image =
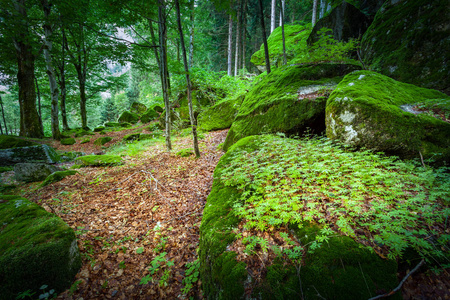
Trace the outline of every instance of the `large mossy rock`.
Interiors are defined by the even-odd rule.
[[[349,145],[381,151],[407,158],[416,158],[420,157],[419,151],[425,158],[433,157],[438,160],[450,162],[450,124],[427,113],[409,113],[407,107],[412,107],[416,104],[425,105],[428,101],[436,102],[436,98],[450,106],[450,98],[444,94],[434,90],[417,87],[413,85],[399,82],[388,77],[371,71],[359,71],[347,75],[332,93],[327,101],[326,114],[327,136]]]
[[[124,111],[118,119],[118,122],[121,123],[127,123],[136,124],[139,120],[139,115],[135,113],[128,111]]]
[[[74,170],[67,170],[63,171],[57,171],[51,174],[42,182],[40,186],[43,187],[55,182],[61,181],[63,179],[68,176],[71,176],[77,174],[78,172]]]
[[[287,57],[288,61],[298,54],[298,49],[306,49],[306,41],[311,32],[311,23],[306,25],[285,25],[285,41]],[[272,66],[280,66],[283,61],[282,29],[281,27],[277,27],[270,35],[267,41],[268,42],[270,61]],[[264,45],[261,45],[260,49],[253,54],[250,61],[262,72],[265,71],[265,58]]]
[[[348,64],[314,64],[310,65],[290,66],[280,67],[269,74],[248,92],[229,131],[223,148],[226,150],[239,139],[250,135],[280,132],[288,134],[302,134],[307,127],[311,128],[314,132],[319,133],[325,130],[325,107],[327,98],[326,91],[339,83],[346,74],[359,68],[359,66]]]
[[[149,122],[159,118],[160,114],[152,108],[149,108],[144,112],[140,118],[140,121],[145,124],[145,123],[149,123]]]
[[[39,145],[40,144],[31,141],[25,140],[25,139],[13,136],[5,135],[0,135],[0,149],[7,149],[19,147],[23,147]]]
[[[241,104],[245,96],[236,97],[238,98],[223,101],[216,104],[208,108],[199,114],[197,121],[200,130],[211,131],[223,129],[230,128]]]
[[[106,137],[101,137],[95,140],[93,144],[96,145],[100,146],[104,145],[109,142],[113,140],[113,138],[108,136],[104,136]]]
[[[17,163],[33,162],[34,163],[42,162],[51,164],[60,161],[60,157],[55,150],[47,145],[36,145],[38,146],[21,147],[9,149],[0,150],[0,166],[6,166],[13,165]]]
[[[341,41],[347,41],[352,38],[356,39],[360,38],[371,24],[372,19],[359,10],[359,9],[343,0],[342,3],[334,8],[328,15],[318,20],[307,40],[308,44],[310,45],[319,40],[318,31],[323,28],[328,28],[332,29],[334,39]]]
[[[312,254],[305,252],[300,269],[296,269],[292,262],[279,257],[270,265],[264,265],[257,257],[250,266],[238,259],[238,254],[232,246],[242,233],[237,234],[242,226],[241,220],[233,213],[234,205],[243,201],[241,197],[244,190],[239,190],[235,185],[225,184],[224,180],[227,176],[227,169],[233,161],[243,162],[240,155],[251,155],[260,149],[262,145],[273,141],[284,142],[281,138],[263,135],[246,137],[234,144],[220,160],[214,172],[214,179],[212,189],[206,204],[200,228],[199,258],[202,289],[207,299],[300,299],[299,295],[303,294],[304,299],[316,299],[318,293],[327,299],[367,299],[375,295],[378,290],[388,291],[396,287],[396,277],[397,265],[395,261],[381,259],[372,251],[348,237],[336,235],[331,238]],[[309,245],[320,229],[317,225],[305,223],[301,229],[294,223],[289,225],[297,240],[301,240],[303,245]],[[263,268],[261,281],[255,280],[246,268]],[[270,228],[262,235],[270,234]]]
[[[116,155],[88,155],[86,156],[79,157],[74,161],[78,164],[80,164],[83,166],[106,166],[119,165],[123,162],[121,157]]]
[[[39,289],[43,284],[48,286],[48,290],[53,289],[59,293],[70,287],[75,276],[81,266],[81,260],[74,231],[58,217],[46,211],[40,206],[25,199],[14,196],[6,196],[0,195],[0,251],[0,299],[16,299],[17,294],[29,290],[39,295],[43,291]]]
[[[140,115],[144,114],[147,110],[147,107],[143,104],[138,102],[134,102],[131,104],[130,111],[131,112]]]
[[[61,139],[60,143],[63,145],[72,145],[76,143],[76,140],[73,138],[64,138],[66,139]]]
[[[366,64],[371,66],[372,70],[380,72],[397,80],[414,84],[418,86],[440,90],[450,95],[449,75],[450,71],[450,23],[448,13],[450,9],[450,2],[446,0],[429,1],[425,0],[410,1],[402,0],[391,0],[386,2],[376,15],[375,19],[362,38],[361,47],[362,57]]]
[[[41,181],[47,178],[51,174],[58,171],[62,171],[62,169],[56,166],[43,163],[17,163],[14,167],[15,176],[16,180],[26,182],[32,182]]]

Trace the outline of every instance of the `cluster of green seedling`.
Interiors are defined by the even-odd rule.
[[[449,215],[450,184],[449,175],[444,168],[437,170],[369,151],[352,152],[344,147],[324,138],[314,138],[298,140],[290,139],[282,139],[274,136],[261,143],[256,151],[234,150],[231,161],[220,175],[225,185],[235,187],[242,192],[240,201],[234,205],[234,213],[245,221],[244,229],[265,231],[270,228],[296,224],[301,227],[306,222],[312,222],[319,225],[322,229],[309,249],[317,247],[335,233],[346,235],[373,245],[383,245],[389,249],[388,258],[400,257],[406,248],[411,247],[418,251],[425,257],[444,257],[448,250],[447,246],[450,239],[450,235],[437,228],[446,222]],[[250,239],[246,239],[250,250],[254,242]]]

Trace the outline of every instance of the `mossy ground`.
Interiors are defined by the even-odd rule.
[[[109,142],[113,140],[113,138],[107,136],[105,137],[101,137],[94,141],[94,144],[97,145],[101,146],[104,145]]]
[[[81,265],[81,261],[74,231],[63,222],[59,217],[47,212],[41,207],[25,199],[15,196],[0,196],[0,224],[3,224],[1,228],[0,243],[0,282],[1,294],[0,299],[15,299],[18,293],[29,290],[39,293],[39,288],[45,284],[51,289],[55,289],[58,294],[70,286],[74,277]]]
[[[204,110],[198,117],[198,121],[199,129],[207,131],[219,130],[231,127],[233,121],[244,98],[243,95],[236,98],[220,102]]]
[[[450,160],[450,124],[428,114],[413,114],[401,109],[400,105],[432,102],[436,103],[436,99],[443,103],[450,101],[448,96],[435,90],[427,89],[396,81],[386,76],[370,71],[358,71],[346,76],[330,96],[326,107],[327,137],[334,139],[338,139],[345,143],[359,147],[364,147],[378,151],[382,151],[408,158],[419,157],[419,151],[424,157],[429,158],[433,157],[441,162]]]
[[[72,145],[76,143],[76,140],[73,138],[67,138],[65,139],[61,139],[61,141],[60,141],[62,145]]]
[[[138,122],[139,120],[139,115],[135,113],[128,111],[124,111],[118,119],[118,122],[121,123],[129,123],[134,124]]]
[[[122,159],[120,156],[116,155],[88,155],[86,156],[78,157],[75,162],[84,166],[107,166],[118,165],[122,163]]]
[[[0,135],[0,149],[6,149],[20,147],[24,147],[38,145],[37,143],[20,138],[8,135]]]
[[[77,174],[79,172],[72,170],[67,170],[65,171],[58,171],[51,174],[42,182],[40,186],[43,187],[55,182],[59,181],[65,178],[65,177]]]
[[[246,94],[238,113],[231,127],[224,145],[224,150],[228,149],[231,145],[243,137],[256,134],[282,132],[292,134],[301,134],[308,126],[319,132],[325,130],[324,114],[326,97],[319,97],[311,99],[299,99],[298,90],[303,87],[312,86],[327,86],[336,84],[348,73],[359,68],[358,66],[349,64],[313,64],[300,66],[287,66],[276,69],[263,79]]]
[[[183,157],[188,157],[193,155],[194,153],[192,148],[185,148],[187,149],[183,149],[177,152],[176,155]]]

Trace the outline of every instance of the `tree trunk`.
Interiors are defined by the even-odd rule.
[[[182,28],[180,12],[179,1],[175,0],[175,4],[177,13],[177,18],[178,28],[180,36],[180,40],[182,52],[183,61],[185,69],[187,86],[187,91],[189,110],[190,122],[191,122],[193,138],[194,150],[196,158],[200,157],[200,153],[198,143],[196,124],[196,122],[193,110],[192,99],[191,92],[192,92],[188,61],[187,60],[186,50],[185,46],[183,33]]]
[[[78,71],[77,69],[78,75],[79,86],[80,96],[80,113],[82,125],[83,130],[90,130],[90,129],[87,125],[87,115],[86,104],[87,100],[86,95],[86,78],[84,75],[82,70]]]
[[[41,0],[42,9],[44,10],[45,23],[43,27],[44,29],[44,50],[43,48],[47,69],[47,73],[49,80],[50,89],[51,95],[51,122],[52,138],[56,140],[60,139],[59,121],[58,117],[59,113],[58,108],[58,99],[59,93],[57,85],[55,73],[52,62],[51,53],[52,47],[52,43],[50,39],[52,34],[52,29],[49,23],[49,18],[51,11],[51,7],[48,2],[48,0]]]
[[[153,45],[157,45],[157,43],[153,27],[153,22],[150,20],[148,20],[149,24],[151,37]],[[153,48],[155,56],[158,66],[160,66],[160,60],[158,50],[158,48],[154,47]]]
[[[166,69],[167,65],[166,40],[167,30],[166,26],[165,5],[165,0],[158,0],[159,5],[158,14],[159,20],[158,24],[159,30],[160,56],[161,63],[160,66],[160,72],[162,80],[162,88],[166,114],[165,119],[165,138],[167,150],[169,151],[172,149],[170,133],[171,129],[171,117],[170,119],[171,109],[169,99],[168,90],[168,86],[167,75],[168,73]]]
[[[235,66],[234,75],[235,77],[238,76],[239,59],[240,41],[240,9],[238,9],[237,16],[236,36],[235,59]],[[238,0],[238,6],[239,8],[240,1]]]
[[[326,1],[324,0],[320,0],[319,18],[319,19],[323,18],[325,12],[326,6]]]
[[[262,28],[263,40],[265,53],[265,57],[266,67],[267,74],[270,74],[271,71],[269,54],[268,47],[268,45],[266,35],[266,31],[265,27],[264,16],[262,0],[259,0],[260,14],[261,30]]]
[[[189,50],[189,68],[191,69],[193,66],[193,60],[194,42],[194,28],[195,30],[194,18],[195,2],[196,1],[192,0],[192,4],[191,11],[190,20],[191,26],[190,31]]]
[[[2,116],[4,124],[5,129],[5,133],[8,134],[8,128],[6,122],[4,111],[3,101],[2,100],[1,95],[0,97],[0,103],[2,112]]]
[[[243,19],[242,42],[242,68],[244,71],[245,73],[246,63],[245,65],[246,55],[246,40],[247,16],[247,1],[249,0],[244,0],[243,13]]]
[[[313,27],[316,23],[317,19],[317,12],[318,0],[314,0],[313,3],[312,20],[312,25]]]
[[[282,35],[283,53],[283,65],[286,65],[287,63],[286,47],[285,42],[284,22],[284,6],[281,0],[278,0],[280,5],[280,11],[281,15],[280,18],[282,30]]]
[[[285,4],[285,0],[281,0],[281,6],[280,15],[280,19],[279,26],[283,26],[282,25],[284,22],[284,16]]]
[[[227,60],[228,68],[228,73],[227,71],[228,76],[232,76],[232,17],[230,14],[229,18],[229,22],[228,39],[228,62]]]
[[[65,131],[71,130],[70,129],[68,125],[66,107],[66,87],[65,66],[65,44],[66,40],[65,35],[65,31],[62,27],[61,29],[63,38],[62,39],[62,47],[61,51],[62,55],[61,64],[56,67],[59,69],[59,76],[58,81],[59,81],[61,96],[60,105],[61,113],[63,129]]]
[[[276,22],[276,0],[272,0],[271,3],[271,22],[270,33],[271,33],[275,30]]]

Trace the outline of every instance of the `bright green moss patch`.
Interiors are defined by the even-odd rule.
[[[104,130],[105,130],[105,126],[100,126],[95,128],[94,127],[94,132],[100,132]]]
[[[131,141],[138,140],[140,136],[140,133],[130,133],[132,134],[125,135],[123,138],[124,141]]]
[[[325,129],[325,113],[326,96],[321,96],[320,91],[326,88],[332,88],[348,73],[359,68],[358,66],[349,64],[319,64],[317,65],[287,66],[278,68],[265,77],[246,94],[238,113],[231,127],[224,145],[225,151],[238,140],[246,136],[265,133],[283,132],[290,134],[301,134],[308,126],[319,133]]]
[[[129,123],[134,124],[138,122],[139,120],[139,115],[135,113],[128,111],[124,111],[118,119],[118,122],[121,123]]]
[[[199,129],[207,131],[211,131],[223,129],[231,127],[233,121],[244,98],[244,96],[241,96],[234,99],[223,101],[212,106],[204,110],[198,117]]]
[[[450,100],[448,96],[435,90],[422,88],[396,81],[386,76],[371,71],[359,71],[346,76],[330,96],[326,107],[327,136],[353,146],[364,147],[378,151],[382,151],[408,158],[416,158],[420,156],[419,152],[426,158],[432,158],[441,163],[450,161],[450,124],[427,113],[412,110],[415,106],[430,107],[438,103],[444,109]]]
[[[81,144],[89,143],[90,142],[90,138],[85,138],[81,140],[80,143]]]
[[[64,139],[61,139],[60,143],[63,145],[72,145],[76,143],[76,140],[73,138],[68,138]]]
[[[6,149],[20,147],[24,147],[37,145],[39,144],[31,141],[29,141],[25,140],[25,139],[7,135],[0,135],[0,149]]]
[[[140,116],[140,121],[143,123],[148,123],[151,121],[158,119],[160,115],[158,114],[160,113],[156,112],[153,108],[151,108],[149,109],[143,113],[141,117]]]
[[[23,198],[15,196],[2,196],[0,198],[0,254],[0,286],[2,299],[14,299],[18,293],[26,291],[39,292],[39,288],[43,285],[48,285],[50,289],[55,289],[57,293],[62,292],[70,286],[74,277],[81,266],[81,261],[74,231],[58,217],[45,211],[42,207]]]
[[[105,125],[105,127],[111,127],[109,128],[114,127],[120,127],[120,123],[118,122],[107,122],[103,125]]]
[[[188,157],[194,154],[194,153],[192,148],[185,148],[187,149],[183,149],[177,152],[176,155],[182,157]]]
[[[111,137],[105,136],[107,137],[102,137],[95,140],[94,143],[96,145],[100,145],[100,146],[105,144],[113,140],[113,138]]]
[[[83,156],[76,159],[76,163],[80,164],[84,166],[106,166],[117,165],[122,164],[122,159],[120,156],[116,155],[86,155],[88,156]]]
[[[77,174],[79,172],[72,170],[67,170],[65,171],[58,171],[51,174],[41,183],[41,187],[43,187],[52,183],[60,181],[66,177],[69,176]]]

